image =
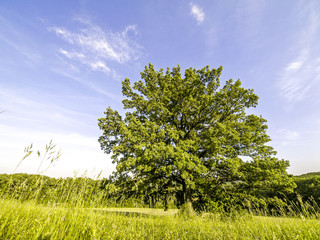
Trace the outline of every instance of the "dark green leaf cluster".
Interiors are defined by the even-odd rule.
[[[296,190],[295,188],[295,193],[301,196],[304,201],[310,200],[312,198],[316,201],[319,206],[320,206],[320,176],[316,174],[312,173],[304,175],[306,176],[304,177],[295,177],[295,182],[297,186]]]

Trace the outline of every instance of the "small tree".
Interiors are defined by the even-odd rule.
[[[230,80],[221,88],[219,78],[223,67],[211,69],[207,66],[199,70],[188,68],[182,78],[179,66],[169,69],[164,73],[162,69],[156,71],[150,63],[141,74],[142,80],[135,82],[132,89],[129,78],[122,81],[122,92],[125,97],[123,101],[124,108],[129,110],[124,117],[109,107],[105,112],[105,117],[98,119],[100,128],[104,132],[99,139],[102,149],[108,154],[112,153],[113,163],[117,164],[116,168],[119,173],[128,174],[135,183],[135,187],[143,191],[150,186],[150,182],[157,183],[157,189],[162,195],[173,194],[177,197],[177,205],[186,204],[192,212],[193,194],[198,187],[197,183],[204,179],[215,180],[221,184],[232,181],[246,180],[244,174],[241,170],[243,162],[240,156],[247,156],[262,160],[274,156],[275,152],[272,147],[265,145],[271,139],[266,133],[267,128],[266,120],[261,117],[252,114],[248,115],[245,110],[258,105],[258,96],[254,94],[252,89],[242,88],[240,80]]]

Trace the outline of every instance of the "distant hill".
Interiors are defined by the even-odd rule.
[[[294,176],[297,178],[309,178],[316,177],[320,177],[320,172],[311,172],[309,173],[308,173],[300,175]]]

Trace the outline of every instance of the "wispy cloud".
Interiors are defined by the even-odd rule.
[[[107,73],[111,72],[110,68],[106,66],[104,62],[100,61],[95,62],[91,63],[90,64],[91,68],[94,70],[99,70],[104,72]]]
[[[85,60],[86,58],[84,54],[76,52],[69,52],[65,50],[61,49],[59,49],[58,52],[59,52],[65,56],[70,59],[74,59]]]
[[[306,23],[307,27],[302,30],[296,47],[297,49],[297,57],[288,62],[283,68],[281,72],[276,86],[279,92],[279,96],[285,101],[285,110],[291,110],[299,102],[315,98],[315,95],[319,95],[320,85],[320,49],[317,40],[319,36],[320,25],[319,22],[319,15],[309,6],[307,13],[307,19]]]
[[[319,89],[320,75],[320,59],[314,59],[310,53],[305,53],[309,51],[303,50],[300,56],[296,59],[291,62],[285,67],[280,76],[279,80],[277,84],[277,88],[279,89],[280,97],[285,100],[286,104],[285,108],[288,110],[292,109],[296,103],[306,100],[308,98],[312,98],[314,94],[318,94]]]
[[[194,17],[198,24],[200,24],[204,21],[205,17],[205,14],[203,10],[197,5],[193,3],[190,3],[190,14]]]
[[[303,62],[301,61],[297,61],[299,62],[292,62],[287,66],[286,71],[296,71],[300,69],[300,68],[303,64]]]
[[[70,60],[75,61],[90,68],[92,71],[100,71],[108,74],[112,72],[108,65],[115,62],[121,64],[125,63],[132,60],[137,60],[140,55],[141,46],[136,42],[135,37],[137,34],[137,29],[135,25],[129,25],[124,30],[119,32],[105,31],[99,26],[93,24],[88,20],[79,18],[75,20],[78,21],[82,27],[74,31],[69,30],[64,27],[58,26],[48,28],[49,31],[55,32],[58,37],[69,43],[69,49],[63,48],[58,49],[59,54]]]

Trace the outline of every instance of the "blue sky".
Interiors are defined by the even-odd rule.
[[[240,79],[245,87],[252,88],[260,98],[258,107],[250,111],[267,119],[273,148],[278,152],[278,156],[290,161],[291,165],[288,171],[294,175],[320,170],[320,29],[320,4],[319,0],[301,1],[250,0],[236,1],[131,1],[1,1],[0,9],[0,111],[6,110],[0,114],[0,173],[12,173],[22,157],[24,148],[33,143],[34,149],[43,152],[46,144],[51,140],[61,149],[62,157],[44,174],[55,177],[79,175],[85,173],[93,178],[103,169],[102,176],[108,176],[114,169],[109,156],[102,152],[97,140],[101,133],[97,125],[97,119],[103,116],[103,111],[109,106],[123,113],[122,106],[121,81],[128,77],[132,82],[140,80],[140,73],[148,63],[153,63],[156,69],[180,65],[182,69],[191,67],[201,68],[207,65],[216,68],[223,65],[221,80]],[[22,162],[16,172],[36,173],[40,160],[34,155]]]

